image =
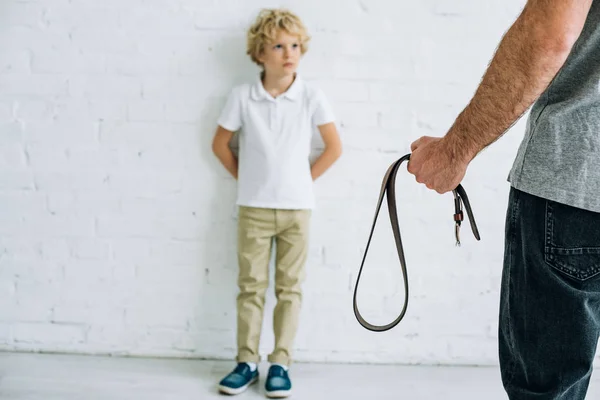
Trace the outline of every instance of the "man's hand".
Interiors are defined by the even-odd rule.
[[[446,138],[437,138],[425,136],[412,143],[411,148],[412,153],[408,163],[408,172],[415,175],[417,182],[425,184],[430,189],[432,189],[441,194],[455,189],[461,182],[466,172],[470,159],[466,158],[458,158],[454,153],[452,147],[448,142]]]

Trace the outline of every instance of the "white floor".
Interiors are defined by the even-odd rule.
[[[53,355],[0,353],[0,400],[127,400],[190,399],[225,399],[229,397],[218,394],[215,388],[218,380],[232,368],[232,362],[215,361],[140,359]],[[312,400],[339,398],[346,400],[359,399],[363,400],[396,399],[414,400],[425,399],[495,400],[507,398],[502,388],[498,368],[457,368],[314,364],[297,363],[291,371],[295,394],[290,398]],[[235,399],[264,399],[264,379]],[[587,398],[599,398],[600,392],[596,389],[599,378],[592,382]],[[260,365],[261,378],[265,377],[267,365]]]

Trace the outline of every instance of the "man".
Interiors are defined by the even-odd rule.
[[[419,182],[440,193],[449,192],[462,181],[468,165],[477,154],[507,131],[532,105],[526,132],[508,179],[511,185],[506,221],[504,265],[501,291],[499,325],[499,355],[503,385],[510,399],[584,399],[587,391],[600,330],[600,0],[529,0],[518,18],[505,35],[476,93],[443,138],[422,137],[413,143],[408,169]]]

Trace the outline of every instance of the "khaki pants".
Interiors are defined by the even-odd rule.
[[[273,321],[275,348],[268,358],[271,363],[291,364],[291,351],[297,330],[302,297],[301,286],[305,276],[305,266],[308,250],[308,236],[311,210],[288,210],[241,207],[239,211],[238,238],[238,252],[239,270],[238,285],[240,290],[237,299],[237,339],[238,353],[236,358],[237,362],[260,362],[259,343],[262,325],[266,290],[269,285],[269,263],[273,242],[276,247],[275,291],[277,302],[274,310]]]

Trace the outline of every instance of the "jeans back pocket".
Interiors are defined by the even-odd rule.
[[[546,204],[546,225],[545,260],[550,266],[577,280],[584,281],[600,274],[600,213],[573,207],[548,200]]]

